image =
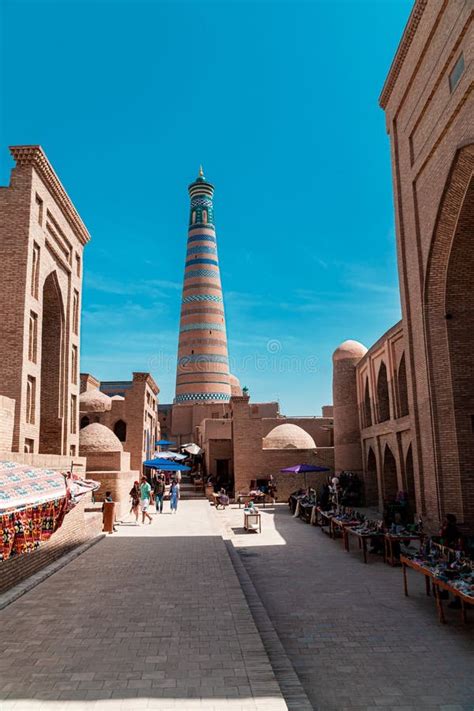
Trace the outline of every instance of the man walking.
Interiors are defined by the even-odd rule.
[[[142,514],[142,524],[144,524],[146,518],[148,517],[150,525],[152,522],[152,518],[148,512],[148,510],[150,503],[151,493],[152,489],[146,478],[147,477],[142,477],[140,488],[140,503]]]
[[[165,483],[164,478],[162,474],[156,474],[153,484],[153,488],[155,500],[156,512],[161,514],[163,511],[163,501],[165,490]]]

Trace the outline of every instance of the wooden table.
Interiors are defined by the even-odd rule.
[[[367,542],[373,538],[383,538],[385,534],[381,532],[382,533],[375,533],[363,534],[358,532],[352,528],[347,528],[344,531],[347,539],[346,544],[346,549],[349,553],[350,548],[349,545],[349,534],[356,536],[358,539],[359,545],[359,549],[362,549],[364,562],[366,564],[368,563],[367,556]],[[384,554],[384,562],[385,560],[385,552]]]
[[[360,523],[358,521],[350,520],[341,520],[333,516],[330,521],[330,526],[333,540],[337,538],[337,529],[341,534],[343,543],[346,551],[350,550],[349,549],[348,544],[348,540],[347,529]]]
[[[332,538],[331,522],[332,518],[333,518],[334,512],[330,511],[325,511],[318,507],[317,506],[316,513],[316,520],[315,525],[321,527],[324,533],[327,533]],[[324,531],[324,527],[328,527],[328,532]]]
[[[248,531],[256,529],[251,525],[253,524],[258,525],[259,533],[261,533],[261,514],[258,512],[244,512],[244,529]]]
[[[400,564],[399,559],[394,556],[393,549],[393,542],[402,542],[406,540],[412,541],[417,540],[421,543],[424,537],[423,534],[405,534],[407,535],[400,534],[398,535],[386,533],[384,537],[384,546],[385,550],[384,559],[392,567]]]
[[[242,494],[237,495],[237,501],[240,510],[242,503],[246,504],[245,503],[245,499],[249,500],[247,501],[253,500],[257,501],[259,505],[262,505],[265,509],[266,498],[266,494],[262,492],[260,495]]]
[[[461,602],[461,617],[464,624],[467,622],[466,608],[466,604],[474,605],[474,598],[466,595],[448,583],[434,576],[430,569],[402,555],[401,554],[400,559],[403,571],[404,591],[406,596],[408,596],[408,590],[407,575],[406,571],[407,567],[421,573],[425,576],[426,594],[430,596],[430,589],[432,585],[440,623],[446,623],[442,601],[439,593],[441,590],[446,590],[454,596],[459,598]]]

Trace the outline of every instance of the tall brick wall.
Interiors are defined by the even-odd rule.
[[[4,592],[28,577],[34,574],[67,552],[100,534],[102,530],[102,515],[98,513],[89,513],[84,511],[90,504],[91,498],[89,494],[83,501],[67,514],[62,525],[47,542],[43,543],[37,550],[29,554],[16,557],[0,563],[0,593]]]
[[[73,410],[73,398],[79,394],[78,363],[80,347],[80,302],[82,286],[82,249],[89,239],[87,231],[41,149],[37,145],[11,148],[17,165],[12,172],[9,186],[0,188],[0,312],[2,316],[2,337],[0,341],[0,378],[2,394],[16,401],[13,448],[17,452],[32,451],[37,453],[41,450],[46,453],[78,455],[78,415]],[[32,393],[28,408],[28,392]],[[37,324],[32,328],[30,318]]]
[[[14,420],[15,410],[15,401],[10,398],[0,395],[0,450],[11,450],[13,437]]]
[[[473,116],[474,41],[472,3],[461,0],[430,2],[417,0],[381,95],[381,105],[386,113],[386,123],[391,142],[397,236],[397,247],[406,353],[407,390],[413,435],[413,461],[418,507],[428,527],[436,528],[445,512],[455,513],[467,528],[474,528],[474,449],[472,443],[472,383],[474,375],[473,353],[468,334],[473,329],[472,270],[466,268],[472,261],[472,242],[462,236],[474,231],[472,212],[473,194],[469,187],[474,167]],[[469,303],[449,299],[457,290]],[[467,388],[465,396],[458,391]]]

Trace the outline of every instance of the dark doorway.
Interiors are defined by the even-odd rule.
[[[127,427],[126,423],[122,420],[117,420],[114,426],[114,432],[117,437],[121,442],[125,442],[126,441],[127,433]]]
[[[83,416],[80,421],[80,429],[82,429],[89,425],[90,423],[90,418],[87,416]]]
[[[408,496],[410,510],[413,514],[416,509],[415,483],[414,478],[414,466],[413,461],[412,446],[410,445],[407,452],[405,463],[405,485]]]
[[[378,484],[377,477],[377,468],[376,457],[371,447],[369,450],[367,461],[366,475],[364,483],[365,487],[365,500],[366,506],[378,506],[379,502]]]
[[[371,402],[369,388],[369,382],[367,377],[365,382],[364,405],[364,427],[371,427],[372,425]]]
[[[389,400],[388,385],[387,370],[384,362],[382,361],[379,371],[377,381],[377,393],[378,415],[378,421],[382,422],[390,419],[390,411]]]
[[[394,501],[398,492],[398,485],[396,461],[390,447],[386,445],[384,454],[383,477],[383,487],[384,499],[390,501]]]
[[[47,454],[62,454],[62,441],[64,413],[64,404],[63,400],[64,385],[63,366],[64,312],[61,295],[56,273],[52,272],[45,280],[43,291],[42,334],[41,345],[40,422],[40,435],[39,452]]]
[[[403,354],[400,361],[397,374],[398,402],[399,400],[399,417],[403,417],[409,415],[408,401],[406,368],[405,355]]]

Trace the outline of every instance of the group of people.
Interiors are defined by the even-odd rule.
[[[135,481],[133,486],[129,493],[131,500],[131,508],[130,513],[135,516],[136,526],[139,522],[139,513],[141,510],[142,518],[142,525],[147,518],[150,525],[153,520],[148,510],[154,501],[157,513],[163,513],[163,503],[166,492],[166,482],[164,474],[158,472],[155,474],[150,483],[145,476],[142,477],[141,482]],[[176,513],[180,496],[180,485],[179,478],[177,477],[171,480],[169,492],[170,508],[172,513]]]

